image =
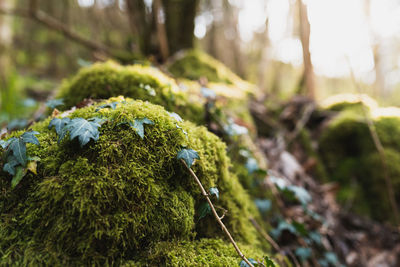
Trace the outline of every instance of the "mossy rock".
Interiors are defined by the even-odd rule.
[[[347,110],[342,112],[330,122],[327,128],[323,132],[319,141],[319,149],[331,180],[339,182],[342,188],[338,195],[338,200],[343,203],[348,202],[352,202],[354,211],[371,217],[381,221],[393,221],[393,215],[390,209],[391,205],[387,197],[387,187],[383,174],[384,172],[380,156],[375,146],[365,118],[352,110]],[[378,136],[385,150],[385,154],[389,176],[400,204],[400,169],[399,165],[400,159],[400,117],[396,116],[377,116],[375,110],[371,110],[370,118],[373,122]]]
[[[200,102],[190,99],[189,95],[181,91],[174,79],[170,78],[155,67],[137,65],[123,66],[111,61],[103,63],[96,63],[88,67],[82,68],[75,76],[68,80],[64,80],[59,90],[58,98],[63,98],[65,104],[64,108],[69,108],[76,105],[85,99],[89,98],[94,99],[105,99],[121,95],[139,100],[148,101],[152,103],[164,106],[167,110],[175,112],[179,114],[185,119],[200,123],[203,123],[204,109]]]
[[[229,84],[235,84],[238,82],[243,82],[240,78],[222,63],[205,53],[199,50],[195,49],[183,51],[176,55],[174,60],[169,64],[168,69],[174,76],[184,78],[191,80],[198,80],[201,78],[207,78],[208,82],[224,83]]]
[[[367,95],[363,94],[355,94],[348,93],[344,94],[333,95],[322,101],[321,105],[324,109],[338,112],[347,110],[347,111],[351,110],[358,113],[362,114],[365,110],[368,112],[378,107],[378,103],[373,99]]]
[[[206,188],[217,187],[220,192],[220,200],[214,200],[217,205],[228,210],[224,223],[237,241],[256,250],[269,247],[259,237],[248,220],[250,216],[259,218],[258,212],[236,177],[229,172],[230,161],[225,152],[225,144],[203,127],[196,126],[189,122],[177,122],[163,107],[145,102],[128,100],[117,105],[115,110],[106,108],[96,111],[97,105],[79,109],[67,116],[71,118],[81,117],[86,119],[101,115],[108,120],[101,126],[99,140],[80,148],[77,142],[66,138],[58,145],[56,131],[47,129],[51,118],[33,125],[31,129],[39,132],[40,146],[28,144],[27,155],[40,157],[36,175],[29,172],[15,189],[11,189],[10,176],[1,171],[0,222],[0,265],[117,265],[127,262],[147,262],[143,255],[160,247],[166,248],[163,242],[182,242],[179,249],[159,254],[173,265],[190,258],[175,252],[187,250],[205,260],[211,257],[210,250],[204,248],[203,238],[219,239],[209,246],[224,246],[220,263],[233,262],[234,254],[233,248],[228,252],[229,243],[214,218],[210,214],[200,220],[198,210],[204,200],[196,183],[176,157],[179,150],[185,145],[197,151],[200,157],[192,168]],[[145,136],[142,140],[133,129],[120,122],[145,117],[153,121],[155,125],[145,125]],[[219,262],[219,252],[215,250],[215,257],[210,262]],[[158,259],[148,258],[150,263],[157,263]],[[19,136],[22,132],[15,132],[12,136]],[[187,132],[186,136],[177,124]],[[111,99],[107,102],[112,102],[119,99]]]

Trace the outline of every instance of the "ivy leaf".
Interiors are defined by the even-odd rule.
[[[210,205],[209,206],[208,202],[204,202],[200,205],[199,210],[199,220],[203,218],[208,214],[211,214],[211,210],[212,212]]]
[[[98,128],[102,126],[101,125],[95,122],[89,121],[85,119],[81,118],[75,118],[71,120],[71,121],[66,127],[66,128],[70,133],[70,140],[72,140],[77,137],[82,148],[85,145],[92,139],[95,141],[99,139],[99,133]],[[65,136],[65,133],[62,135]]]
[[[60,135],[63,129],[71,120],[71,119],[67,117],[65,118],[60,119],[58,118],[53,118],[50,122],[48,127],[49,131],[53,126],[55,129],[57,134]]]
[[[259,264],[256,260],[252,258],[248,258],[248,261],[254,266],[258,266]],[[243,260],[242,260],[239,265],[241,267],[251,267]]]
[[[259,169],[259,167],[256,159],[251,157],[247,159],[245,166],[248,171],[249,174],[252,174]]]
[[[19,166],[16,168],[16,172],[12,179],[11,183],[11,187],[14,188],[16,187],[25,175],[27,171],[23,166]]]
[[[143,118],[141,119],[135,119],[134,124],[130,123],[130,124],[136,131],[136,132],[141,138],[142,140],[144,137],[144,126],[142,125],[147,124],[152,125],[155,123],[147,118]]]
[[[215,99],[216,97],[216,93],[212,90],[208,88],[204,87],[201,88],[201,93],[203,96],[204,97],[210,99]]]
[[[108,120],[100,117],[94,117],[87,120],[93,122],[100,124],[101,125],[103,124]]]
[[[271,201],[267,199],[255,199],[254,202],[261,214],[264,214],[270,210],[272,205]]]
[[[18,163],[19,163],[24,166],[26,165],[27,158],[26,155],[26,144],[23,140],[22,138],[16,138],[9,144],[9,148],[13,153],[14,156]]]
[[[312,252],[310,248],[302,247],[298,247],[295,251],[296,256],[297,256],[302,260],[300,261],[305,261],[311,257]]]
[[[110,109],[115,110],[116,107],[119,102],[111,102],[113,103],[109,103],[101,105],[95,110],[96,112],[100,110],[100,109],[107,108],[112,108]]]
[[[264,258],[265,262],[265,266],[268,267],[276,267],[275,263],[269,256],[265,256]]]
[[[189,168],[193,165],[195,159],[200,159],[199,155],[198,154],[195,150],[191,149],[185,149],[185,148],[178,152],[177,159],[183,159]]]
[[[22,140],[26,143],[30,143],[38,145],[40,145],[39,141],[38,140],[35,135],[37,135],[40,133],[36,131],[30,131],[28,132],[23,133],[22,137],[21,135]]]
[[[7,172],[12,175],[15,175],[15,165],[16,167],[19,163],[13,155],[9,155],[7,158],[7,163],[5,163],[3,167],[3,171]]]
[[[291,191],[299,202],[304,205],[307,205],[312,199],[308,192],[303,188],[298,186],[291,185],[286,187],[287,190]]]
[[[17,139],[18,138],[13,137],[11,138],[10,139],[6,141],[2,140],[0,140],[0,146],[4,149],[8,147],[10,143]]]
[[[214,195],[218,198],[216,199],[219,199],[219,192],[218,188],[214,187],[212,187],[209,189],[210,195]]]
[[[174,112],[168,112],[169,116],[173,118],[178,122],[182,122],[183,120],[180,116],[180,115]]]
[[[45,105],[50,108],[53,109],[54,109],[59,106],[64,105],[64,101],[61,97],[60,99],[53,99],[46,101]]]

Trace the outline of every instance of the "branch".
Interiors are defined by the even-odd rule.
[[[21,9],[11,9],[13,10],[0,9],[0,14],[5,15],[11,15],[31,19],[43,25],[49,29],[55,31],[60,32],[67,38],[88,48],[95,51],[100,51],[108,55],[117,59],[123,59],[120,55],[105,45],[84,37],[79,34],[71,29],[66,25],[55,18],[49,15],[42,11],[38,10],[35,1],[30,1],[29,10]]]
[[[222,229],[228,237],[230,241],[234,247],[237,253],[250,267],[254,267],[248,260],[241,251],[232,237],[230,233],[224,224],[216,211],[214,206],[210,199],[201,182],[194,172],[193,171],[186,163],[182,158],[181,160],[182,162],[186,168],[187,168],[191,175],[193,177],[200,188],[203,196],[205,197],[208,203],[211,208],[213,214],[217,221],[220,225]]]

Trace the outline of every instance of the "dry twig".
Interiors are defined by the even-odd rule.
[[[250,267],[254,267],[245,256],[241,251],[228,230],[222,221],[221,218],[216,211],[214,206],[210,199],[208,194],[205,190],[201,182],[197,176],[193,171],[186,163],[183,159],[181,161],[188,170],[193,178],[194,178],[199,187],[200,187],[202,194],[206,199],[211,209],[214,216],[224,232],[228,237],[230,241],[234,247],[237,253]]]

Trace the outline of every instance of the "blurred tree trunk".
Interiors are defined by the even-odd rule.
[[[386,91],[384,79],[384,73],[382,69],[382,62],[380,54],[380,44],[376,36],[373,31],[370,18],[370,0],[364,0],[364,6],[366,18],[370,35],[373,43],[372,48],[374,64],[375,77],[375,81],[373,87],[373,96],[377,97],[382,95],[386,93]]]
[[[260,89],[264,91],[265,91],[266,81],[267,69],[269,65],[269,53],[270,45],[268,33],[269,27],[269,21],[267,17],[265,24],[265,29],[261,36],[262,38],[261,42],[263,45],[261,49],[260,61],[258,65],[258,73],[257,84]]]
[[[0,16],[0,110],[4,112],[10,112],[10,105],[14,102],[12,98],[13,92],[8,91],[9,80],[7,79],[11,76],[12,63],[10,55],[10,51],[12,46],[12,16]],[[13,8],[14,4],[14,0],[0,0],[0,8],[6,9]]]
[[[10,50],[12,43],[12,16],[0,16],[0,83],[1,81],[0,87],[5,86],[6,80],[11,63],[10,54]],[[0,0],[0,8],[5,9],[9,9],[13,8],[14,4],[14,0]]]
[[[134,46],[133,44],[133,52],[136,52],[144,54],[148,54],[150,51],[151,28],[152,20],[148,14],[147,9],[146,11],[146,6],[143,0],[126,0],[127,9],[127,13],[132,34]]]
[[[301,85],[305,90],[299,89],[303,92],[309,97],[313,99],[315,98],[315,80],[312,62],[311,61],[311,57],[309,47],[310,49],[310,25],[307,13],[307,9],[302,0],[297,0],[299,15],[299,30],[303,53],[303,58],[304,72],[302,80]]]
[[[168,45],[170,53],[173,54],[178,51],[182,49],[186,49],[193,48],[194,44],[194,34],[195,18],[197,9],[199,4],[199,0],[162,0],[164,8],[165,19],[165,23],[168,40]]]

